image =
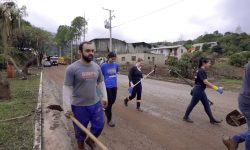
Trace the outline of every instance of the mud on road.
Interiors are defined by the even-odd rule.
[[[127,95],[127,88],[128,82],[126,76],[120,75],[118,78],[118,94],[116,102],[113,109],[114,117],[116,124],[116,128],[111,128],[106,125],[104,131],[99,139],[111,150],[201,150],[223,150],[225,148],[221,141],[223,135],[232,135],[246,129],[246,126],[236,128],[227,125],[225,121],[219,125],[211,125],[208,118],[205,113],[200,102],[192,112],[190,117],[195,121],[193,125],[182,121],[182,117],[191,98],[190,94],[190,87],[187,85],[173,83],[147,79],[143,83],[143,100],[142,107],[145,112],[139,112],[135,110],[135,102],[129,103],[129,107],[125,108],[123,104],[123,100]],[[48,150],[54,149],[67,150],[76,149],[76,145],[71,122],[65,118],[62,112],[48,109],[47,106],[54,104],[62,105],[62,89],[65,66],[55,66],[44,69],[43,92],[43,117],[44,121],[43,132],[43,149]],[[207,90],[208,98],[214,102],[212,110],[216,118],[220,119],[224,119],[227,113],[237,108],[237,99],[238,93],[226,91],[222,96],[211,90]],[[243,144],[238,150],[243,150]]]

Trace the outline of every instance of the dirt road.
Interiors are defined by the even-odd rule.
[[[190,94],[190,88],[188,85],[178,84],[147,79],[143,83],[143,113],[136,111],[134,102],[129,103],[129,107],[125,108],[123,104],[124,97],[127,96],[127,88],[128,82],[126,76],[120,75],[118,78],[118,95],[117,100],[114,106],[114,119],[117,127],[113,128],[106,126],[100,140],[111,150],[201,150],[223,150],[225,148],[221,141],[222,135],[232,135],[246,129],[246,126],[236,128],[228,126],[225,121],[219,125],[211,125],[200,102],[192,113],[191,117],[195,122],[193,125],[182,121],[182,117],[191,98]],[[70,150],[76,148],[75,140],[71,122],[65,119],[62,113],[54,110],[50,110],[46,108],[49,104],[62,104],[61,98],[63,79],[65,66],[44,68],[43,93],[44,141],[43,146],[45,150],[57,149],[64,150]],[[211,90],[207,90],[208,96],[214,103],[212,110],[217,119],[224,119],[225,115],[237,107],[237,93],[226,91],[222,96]],[[243,150],[243,145],[238,149]]]

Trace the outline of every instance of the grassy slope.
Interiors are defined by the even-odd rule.
[[[12,79],[10,82],[11,87],[12,97],[11,101],[0,102],[0,120],[3,120],[28,114],[32,113],[32,116],[17,120],[13,121],[4,122],[0,122],[0,150],[5,149],[26,149],[24,150],[32,149],[33,144],[34,132],[34,112],[37,102],[37,98],[39,82],[39,76],[35,75],[29,76],[29,80],[23,81],[24,80]]]

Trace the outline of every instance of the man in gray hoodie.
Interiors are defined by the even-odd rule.
[[[247,122],[248,128],[248,130],[242,133],[236,135],[231,138],[227,137],[226,136],[223,140],[223,143],[227,146],[228,150],[235,150],[238,148],[238,144],[244,142],[245,142],[245,148],[246,150],[250,150],[250,60],[247,65],[241,89],[240,93],[238,98],[239,108],[245,117]]]

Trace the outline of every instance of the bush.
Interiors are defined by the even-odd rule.
[[[5,59],[1,54],[0,57],[0,70],[5,69],[6,69],[6,64]]]
[[[234,66],[241,67],[242,67],[249,61],[250,57],[250,53],[249,51],[245,51],[243,52],[234,54],[229,57],[229,63]]]
[[[167,60],[167,64],[170,66],[176,66],[178,63],[178,59],[175,57],[169,56]]]

